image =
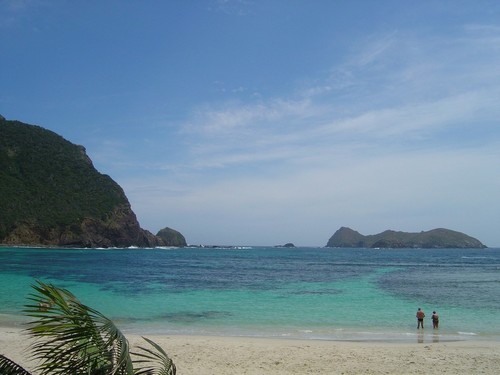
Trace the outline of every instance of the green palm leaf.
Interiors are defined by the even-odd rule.
[[[154,348],[139,346],[138,348],[142,352],[134,352],[133,354],[140,359],[133,360],[134,364],[142,364],[146,366],[137,369],[135,373],[137,375],[176,375],[176,367],[172,360],[168,356],[167,354],[161,347],[151,340],[144,337],[142,338]]]
[[[39,281],[31,287],[36,291],[29,296],[31,303],[25,306],[25,314],[36,319],[28,324],[28,331],[35,340],[31,346],[32,357],[40,362],[38,369],[40,375],[176,375],[176,367],[164,350],[151,340],[144,338],[153,348],[139,347],[140,352],[135,354],[139,359],[132,362],[129,352],[129,346],[128,342],[119,329],[107,318],[96,310],[84,305],[69,291]],[[0,354],[0,375],[31,375],[30,373],[9,359]],[[134,371],[132,363],[138,363],[146,365]]]
[[[5,375],[31,375],[29,372],[17,364],[6,357],[0,354],[0,374]]]
[[[36,319],[29,324],[28,330],[36,339],[31,348],[33,356],[41,361],[38,369],[41,375],[56,375],[63,374],[86,375],[90,374],[97,375],[124,375],[133,374],[128,342],[118,328],[107,318],[97,311],[84,305],[70,292],[38,281],[33,287],[35,291],[28,299],[33,303],[26,305],[25,314]]]

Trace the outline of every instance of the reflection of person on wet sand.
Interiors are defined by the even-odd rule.
[[[437,311],[433,311],[432,317],[431,317],[433,325],[433,328],[436,329],[438,328],[439,324],[439,317],[437,313],[435,312]]]
[[[417,329],[421,328],[420,327],[424,328],[424,324],[423,323],[425,315],[424,311],[419,308],[416,314],[417,322]]]
[[[420,333],[419,331],[417,338],[417,342],[421,344],[422,343],[424,343],[424,335],[422,331]]]

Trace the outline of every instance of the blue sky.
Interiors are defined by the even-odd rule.
[[[340,226],[348,226],[366,235],[389,229],[415,232],[440,227],[466,232],[491,247],[500,245],[500,1],[254,1],[250,0],[198,1],[96,1],[0,0],[0,114],[9,119],[16,119],[55,131],[73,143],[84,145],[98,171],[109,175],[123,187],[142,226],[154,233],[165,226],[179,230],[191,244],[275,245],[291,242],[297,245],[323,246]]]

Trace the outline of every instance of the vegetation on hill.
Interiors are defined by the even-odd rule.
[[[388,230],[378,234],[365,236],[349,228],[341,227],[329,240],[326,247],[354,247],[377,248],[484,248],[486,247],[478,240],[463,233],[441,228],[415,233]]]
[[[98,172],[94,167],[84,148],[71,143],[55,133],[34,125],[30,125],[17,121],[9,121],[0,117],[0,243],[95,247],[124,246],[149,246],[159,244],[155,236],[141,229],[121,187],[108,176]]]
[[[163,240],[164,243],[168,246],[184,247],[188,245],[187,244],[184,236],[179,232],[173,229],[167,227],[162,229],[155,235],[158,237]]]
[[[2,219],[0,223],[0,238],[4,238],[14,226],[22,221],[44,228],[50,228],[54,226],[68,226],[77,231],[82,217],[93,217],[105,219],[116,206],[128,203],[122,190],[110,177],[99,173],[95,170],[83,147],[75,146],[58,135],[37,126],[28,126],[19,122],[2,120],[0,125],[0,205],[2,209]]]

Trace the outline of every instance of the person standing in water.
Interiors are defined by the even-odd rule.
[[[436,329],[438,328],[439,324],[439,317],[437,313],[435,312],[437,311],[433,311],[432,317],[431,317],[433,325],[433,328]]]
[[[423,325],[425,315],[424,311],[420,308],[419,307],[416,314],[417,322],[417,329],[421,328],[420,327],[424,328],[424,323]]]

